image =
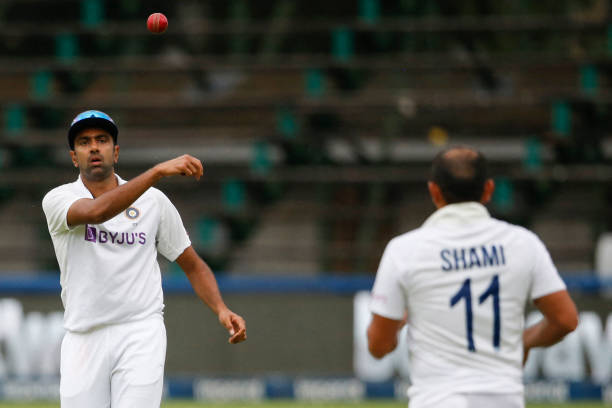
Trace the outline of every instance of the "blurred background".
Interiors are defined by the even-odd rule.
[[[214,268],[228,303],[249,322],[249,342],[231,349],[213,316],[195,299],[177,266],[160,259],[166,285],[166,320],[169,340],[167,375],[184,380],[171,383],[170,396],[192,383],[194,376],[268,378],[263,389],[285,395],[287,378],[311,375],[383,380],[403,379],[401,367],[380,378],[360,374],[360,335],[353,294],[369,288],[385,245],[392,237],[420,225],[433,210],[425,185],[432,156],[447,145],[470,144],[486,154],[498,189],[489,208],[494,216],[533,229],[543,240],[583,311],[594,312],[594,347],[579,349],[569,361],[563,350],[554,358],[544,356],[533,377],[587,382],[592,398],[612,398],[612,326],[610,298],[605,296],[612,267],[612,200],[611,135],[612,27],[610,0],[503,1],[471,0],[252,0],[1,0],[0,5],[0,290],[0,310],[21,310],[13,331],[0,329],[5,361],[0,360],[0,378],[24,378],[55,370],[51,352],[33,344],[28,356],[16,358],[30,332],[43,331],[59,310],[58,267],[40,203],[47,190],[78,177],[69,159],[66,132],[71,119],[83,109],[100,109],[111,115],[119,127],[120,158],[117,173],[129,179],[159,162],[187,152],[203,160],[206,174],[201,182],[173,177],[158,184],[179,209],[197,252]],[[170,19],[167,32],[156,35],[146,31],[146,17],[160,11]],[[557,371],[545,371],[557,362]]]

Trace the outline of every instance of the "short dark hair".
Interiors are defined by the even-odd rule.
[[[461,146],[446,149],[438,153],[432,162],[431,175],[431,181],[438,185],[444,199],[448,204],[471,201],[480,201],[484,190],[484,185],[488,177],[487,162],[483,154],[476,150],[469,147]]]

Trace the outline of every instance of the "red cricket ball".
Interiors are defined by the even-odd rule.
[[[168,21],[165,15],[161,13],[153,13],[148,17],[147,22],[147,27],[150,32],[155,33],[163,33],[167,29],[168,25]]]

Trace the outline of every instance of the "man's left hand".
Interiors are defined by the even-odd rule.
[[[228,342],[231,344],[236,344],[245,341],[247,337],[246,330],[246,324],[244,319],[240,316],[228,309],[219,313],[219,320],[222,325],[227,329],[230,335]]]

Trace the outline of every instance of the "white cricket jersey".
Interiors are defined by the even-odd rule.
[[[64,326],[68,331],[83,332],[99,326],[143,319],[155,314],[161,315],[164,307],[160,271],[157,259],[158,252],[173,262],[191,244],[177,210],[166,196],[156,188],[150,188],[135,201],[130,207],[113,218],[101,224],[67,227],[67,211],[73,203],[82,198],[94,198],[79,177],[75,182],[60,186],[47,193],[43,200],[43,207],[60,269],[61,296],[64,307]],[[120,185],[127,182],[116,176]]]
[[[446,205],[429,217],[422,227],[392,239],[389,243],[382,257],[372,292],[371,312],[387,318],[401,320],[407,312],[408,317],[410,361],[412,386],[408,395],[431,395],[434,399],[442,394],[463,393],[522,393],[522,339],[526,301],[565,289],[565,285],[558,273],[546,248],[536,235],[524,228],[491,218],[484,205],[474,202]]]

